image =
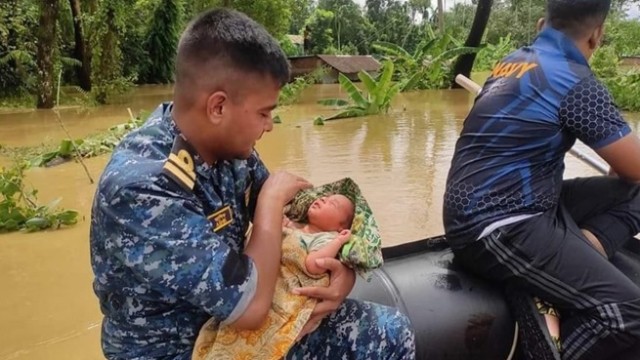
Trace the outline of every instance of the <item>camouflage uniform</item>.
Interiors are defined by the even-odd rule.
[[[111,359],[189,359],[199,329],[211,317],[222,323],[232,323],[243,313],[255,293],[258,274],[251,259],[242,254],[244,238],[255,209],[258,193],[269,173],[255,152],[247,161],[220,161],[212,166],[207,165],[181,136],[170,115],[171,105],[165,103],[158,108],[144,125],[127,136],[115,150],[100,180],[94,201],[90,233],[92,266],[95,275],[94,286],[104,317],[102,328],[102,344],[105,355]],[[395,310],[376,305],[346,301],[319,329],[296,345],[288,357],[309,359],[314,358],[409,359],[414,357],[414,338],[407,318]]]

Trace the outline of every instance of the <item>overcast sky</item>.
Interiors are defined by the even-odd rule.
[[[635,5],[628,11],[628,15],[636,18],[640,17],[640,10],[638,6],[639,5]],[[445,8],[447,8],[447,9],[451,7],[456,3],[462,3],[464,2],[469,3],[472,1],[468,0],[444,0],[445,4]],[[366,0],[354,0],[354,1],[362,6],[364,6]],[[437,4],[437,0],[431,1],[434,6]]]

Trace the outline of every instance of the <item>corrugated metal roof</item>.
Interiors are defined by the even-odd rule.
[[[341,73],[356,73],[362,70],[367,71],[376,71],[380,69],[381,65],[376,59],[368,55],[317,55],[321,60]]]

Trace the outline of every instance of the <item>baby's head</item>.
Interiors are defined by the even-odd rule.
[[[309,208],[307,213],[308,223],[316,227],[322,231],[338,231],[350,229],[354,216],[355,206],[349,198],[343,195],[337,194],[332,194],[316,199]]]

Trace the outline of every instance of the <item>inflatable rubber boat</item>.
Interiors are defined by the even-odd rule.
[[[367,282],[359,277],[350,297],[396,307],[409,317],[416,333],[417,360],[522,360],[526,359],[519,353],[518,330],[504,297],[502,289],[463,271],[457,264],[444,236],[439,236],[383,249],[385,264],[381,268],[374,271],[371,281]],[[640,240],[634,239],[611,260],[616,266],[640,287]],[[640,350],[637,354],[640,360]]]

